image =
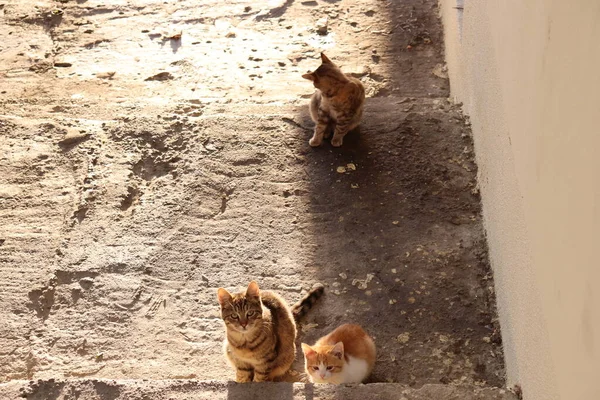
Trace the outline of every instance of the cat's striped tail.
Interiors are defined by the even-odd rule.
[[[303,317],[304,317],[316,302],[324,293],[324,285],[318,284],[305,295],[302,299],[292,306],[292,312],[295,321],[299,321]]]

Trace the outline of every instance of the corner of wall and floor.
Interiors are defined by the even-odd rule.
[[[600,289],[594,287],[600,280],[599,264],[595,251],[600,238],[600,158],[593,152],[600,144],[596,118],[600,111],[600,76],[595,70],[600,62],[600,2],[579,0],[573,3],[538,0],[531,2],[508,1],[440,0],[452,97],[463,104],[463,111],[470,117],[479,171],[478,181],[482,198],[484,221],[495,282],[506,361],[508,385],[521,385],[525,400],[591,400],[600,398],[600,389],[597,384],[600,373]]]

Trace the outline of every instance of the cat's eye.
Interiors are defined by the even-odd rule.
[[[318,371],[319,370],[319,366],[314,366],[311,368],[315,371]]]
[[[248,317],[250,317],[254,315],[255,313],[255,311],[248,311],[247,314]]]
[[[229,316],[233,319],[239,319],[239,315],[237,314],[232,314]]]
[[[328,366],[327,369],[329,371],[333,370],[333,366]]]

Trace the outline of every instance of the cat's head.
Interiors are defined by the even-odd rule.
[[[242,333],[250,332],[261,323],[263,314],[259,288],[257,282],[251,281],[247,289],[244,293],[231,294],[226,290],[222,288],[218,289],[217,297],[221,308],[221,316],[225,323],[227,328]]]
[[[343,342],[339,342],[332,346],[324,345],[310,346],[302,342],[302,348],[305,358],[305,368],[307,373],[312,377],[312,381],[316,383],[328,383],[336,380],[336,376],[342,372],[344,361],[344,347]]]
[[[313,82],[315,88],[321,90],[326,96],[331,95],[336,92],[339,86],[348,82],[348,80],[344,73],[323,53],[321,53],[322,64],[313,72],[305,73],[302,77]]]

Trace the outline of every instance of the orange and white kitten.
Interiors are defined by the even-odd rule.
[[[305,358],[305,369],[310,378],[311,382],[316,383],[342,384],[347,383],[361,383],[369,376],[374,366],[376,355],[376,348],[372,339],[359,325],[349,324],[344,324],[320,339],[312,347],[302,342],[302,347]]]

